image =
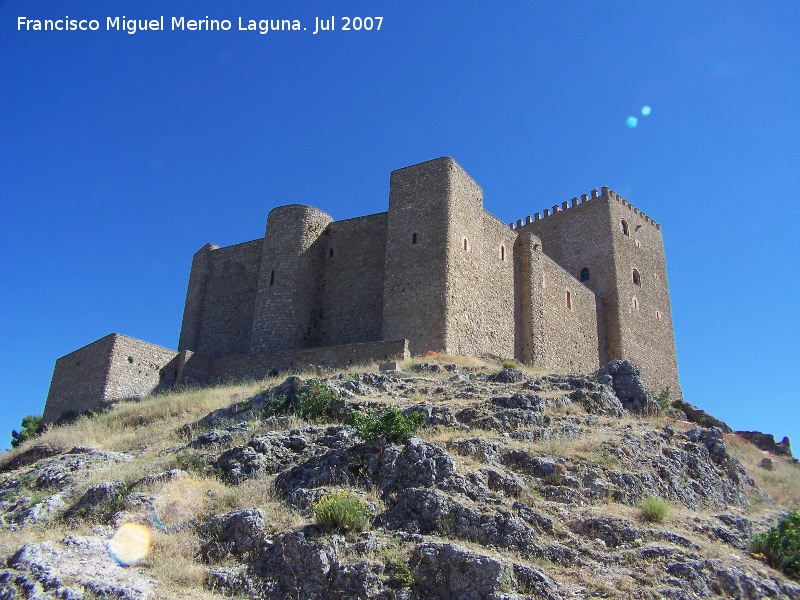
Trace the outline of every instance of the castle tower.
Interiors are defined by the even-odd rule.
[[[532,232],[542,240],[543,252],[597,295],[597,314],[600,363],[623,358],[633,360],[642,370],[647,384],[656,393],[668,386],[674,397],[680,397],[676,357],[661,228],[658,224],[604,186],[601,193],[595,190],[591,194],[553,207],[519,230]]]
[[[382,340],[408,339],[410,352],[419,356],[429,350],[442,351],[446,349],[446,270],[448,205],[452,193],[451,184],[454,161],[449,158],[441,158],[393,171],[390,177],[390,187],[386,242],[384,278]]]
[[[468,355],[493,354],[506,357],[514,356],[513,244],[516,234],[482,208],[482,189],[452,158],[444,157],[392,172],[390,185],[383,306],[383,339],[409,339],[411,354],[423,354],[429,350]]]
[[[252,353],[275,352],[318,345],[320,322],[320,292],[324,247],[319,238],[332,219],[329,215],[313,207],[295,204],[275,208],[268,215],[250,339]]]

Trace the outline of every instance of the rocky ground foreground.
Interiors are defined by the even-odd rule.
[[[748,540],[797,507],[800,473],[790,456],[768,455],[703,413],[657,409],[630,363],[612,362],[594,375],[543,375],[524,370],[446,361],[418,363],[401,372],[367,372],[284,378],[253,385],[184,392],[117,406],[109,412],[53,429],[0,458],[0,598],[289,598],[430,599],[619,598],[800,598],[800,586],[749,553]],[[424,414],[424,426],[407,440],[368,436],[348,424],[352,411],[382,411],[388,406]],[[315,523],[313,505],[327,494],[344,490],[362,498],[369,516],[364,531],[327,530]],[[641,504],[646,498],[666,501],[669,513],[646,517]],[[334,392],[324,407],[298,404],[319,390]]]

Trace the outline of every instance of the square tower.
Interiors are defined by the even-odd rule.
[[[630,359],[642,369],[647,385],[656,393],[668,386],[674,397],[680,397],[676,356],[661,228],[658,224],[610,190],[606,187],[554,207],[521,228],[538,236],[542,241],[544,253],[596,294],[600,364],[615,359]]]

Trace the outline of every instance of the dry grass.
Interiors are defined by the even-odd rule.
[[[800,511],[800,465],[792,464],[782,459],[768,454],[742,438],[734,434],[726,434],[725,443],[729,453],[741,462],[749,476],[753,478],[757,486],[766,492],[771,499],[779,504]],[[758,465],[762,459],[771,456],[775,470],[768,471]],[[751,498],[757,510],[759,497]]]
[[[309,520],[305,517],[284,503],[277,497],[274,486],[274,476],[264,476],[257,478],[249,479],[236,486],[222,486],[211,494],[209,502],[206,509],[209,514],[218,514],[231,511],[256,507],[264,512],[266,521],[274,533],[287,531],[307,524]]]
[[[88,446],[108,451],[142,452],[149,449],[159,450],[178,444],[181,440],[175,429],[184,424],[198,419],[210,412],[251,396],[264,387],[263,382],[251,382],[244,384],[229,385],[164,394],[148,397],[140,401],[122,402],[115,405],[109,411],[90,418],[83,417],[73,424],[52,428],[3,456],[4,464],[20,453],[36,445],[44,445],[66,451],[75,446]]]

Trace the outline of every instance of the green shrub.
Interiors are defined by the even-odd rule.
[[[506,359],[501,362],[501,366],[506,369],[518,369],[520,365],[516,360],[510,359]]]
[[[341,531],[354,530],[359,531],[365,529],[368,525],[370,513],[366,502],[354,493],[346,491],[337,491],[323,496],[312,506],[316,523],[326,530],[336,529]]]
[[[650,522],[662,523],[669,513],[669,505],[661,499],[653,496],[649,496],[642,501],[640,508],[645,519]]]
[[[12,440],[11,442],[12,448],[15,448],[27,440],[37,436],[42,432],[42,415],[29,415],[22,418],[21,424],[22,426],[22,430],[18,432],[17,430],[12,430],[11,434]]]
[[[381,413],[355,411],[350,414],[350,424],[366,439],[371,439],[383,437],[390,441],[407,441],[425,422],[425,414],[421,412],[412,412],[406,418],[397,407],[389,406]]]
[[[301,417],[308,420],[315,421],[332,419],[336,416],[335,411],[334,404],[338,398],[338,394],[324,382],[317,380],[312,380],[308,384],[306,389],[298,395],[298,410]]]
[[[797,580],[800,579],[800,513],[794,511],[781,519],[776,526],[761,534],[754,536],[750,542],[750,548],[752,552],[763,555],[769,565],[780,571],[787,576]]]

